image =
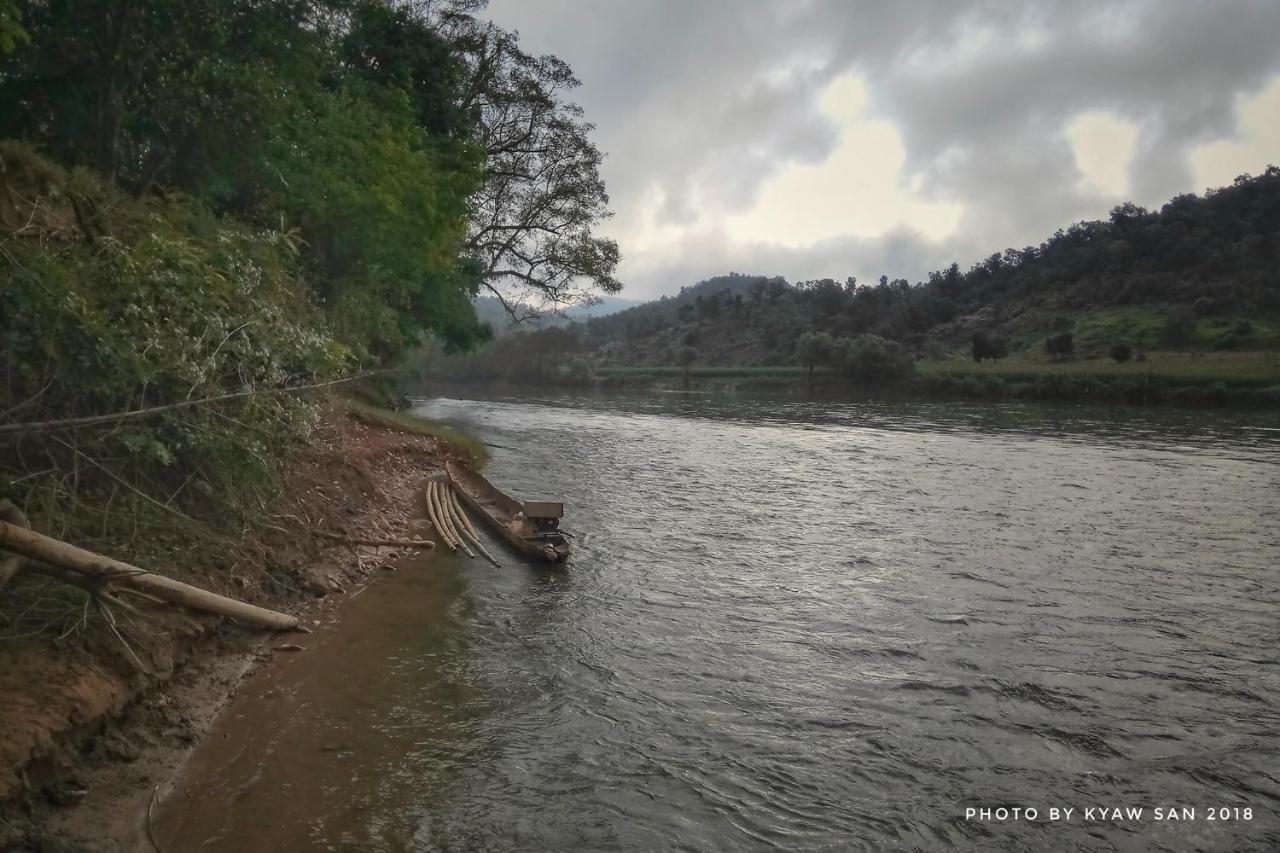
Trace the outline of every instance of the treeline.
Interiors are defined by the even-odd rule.
[[[96,415],[323,380],[390,364],[428,337],[451,350],[471,349],[490,335],[471,305],[481,289],[522,304],[561,304],[593,291],[616,292],[617,246],[592,231],[608,208],[590,125],[566,94],[578,83],[562,60],[524,52],[515,35],[475,17],[483,3],[401,3],[388,0],[57,0],[0,0],[0,426]],[[309,429],[315,411],[297,396],[264,393],[217,405],[186,407],[110,429],[0,431],[0,496],[56,517],[87,510],[107,517],[129,499],[173,509],[194,496],[230,496],[267,473],[282,447]]]
[[[919,356],[967,348],[976,331],[998,340],[1011,319],[1032,313],[1044,318],[1046,336],[1053,333],[1054,315],[1133,305],[1181,306],[1181,324],[1189,310],[1200,316],[1280,316],[1280,282],[1274,273],[1280,261],[1280,168],[1272,166],[1256,177],[1241,176],[1232,185],[1200,196],[1181,195],[1154,212],[1128,204],[1117,207],[1106,221],[1081,222],[1057,232],[1038,246],[994,254],[963,270],[956,263],[916,284],[882,275],[877,283],[823,279],[790,284],[781,278],[732,274],[703,281],[673,297],[588,322],[578,330],[584,344],[608,364],[672,364],[676,348],[686,344],[699,349],[710,364],[798,364],[798,340],[808,331],[850,340],[867,333],[902,345]]]
[[[1200,196],[1180,195],[1153,213],[1126,203],[1116,208],[1107,221],[1082,222],[1059,231],[1038,246],[990,255],[963,272],[956,263],[915,284],[883,276],[875,283],[821,279],[790,284],[784,278],[730,273],[684,288],[676,295],[560,329],[520,332],[471,358],[449,359],[436,367],[453,378],[575,382],[599,367],[777,367],[797,365],[861,385],[894,383],[913,375],[915,360],[960,356],[1000,360],[1015,355],[1053,361],[1071,360],[1080,354],[1122,362],[1145,360],[1145,349],[1274,349],[1280,310],[1280,168],[1272,166],[1256,177],[1242,176],[1230,186]],[[1144,319],[1145,328],[1088,321],[1129,307]]]

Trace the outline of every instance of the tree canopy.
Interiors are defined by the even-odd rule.
[[[404,4],[383,0],[0,0],[0,113],[6,116],[5,134],[34,143],[63,167],[85,167],[135,196],[177,192],[190,195],[216,212],[255,225],[298,230],[302,238],[302,262],[317,299],[349,342],[376,359],[397,353],[428,329],[456,349],[472,346],[486,335],[468,304],[482,286],[515,303],[559,307],[616,290],[617,246],[593,232],[609,210],[598,168],[602,156],[589,137],[592,127],[565,95],[578,82],[563,60],[524,52],[515,35],[474,17],[482,3]]]

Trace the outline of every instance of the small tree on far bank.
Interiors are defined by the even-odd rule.
[[[1007,343],[1004,339],[991,337],[984,332],[976,332],[972,339],[972,355],[975,362],[980,362],[985,359],[998,360],[1008,356],[1008,348]]]
[[[1123,343],[1118,343],[1110,347],[1110,355],[1113,360],[1118,363],[1123,363],[1129,361],[1133,354],[1132,348],[1128,345]]]
[[[904,381],[910,378],[914,371],[914,361],[910,353],[900,344],[872,334],[862,334],[850,341],[845,359],[845,368],[850,380],[856,384],[875,387]]]
[[[1064,332],[1045,339],[1045,350],[1052,360],[1068,360],[1074,355],[1074,338],[1072,332]]]
[[[683,370],[684,383],[688,384],[691,377],[691,369],[694,364],[699,358],[699,353],[694,347],[685,345],[677,351],[677,363]]]
[[[825,332],[817,332],[812,331],[801,334],[797,340],[797,351],[802,365],[808,369],[808,381],[812,385],[814,369],[819,364],[827,364],[832,363],[836,348],[835,342],[831,335]]]

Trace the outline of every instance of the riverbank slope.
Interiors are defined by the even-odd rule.
[[[205,616],[138,599],[129,612],[116,613],[114,631],[83,592],[32,574],[18,576],[1,594],[6,626],[0,652],[0,778],[0,849],[103,849],[104,838],[133,839],[151,791],[178,766],[248,670],[277,654],[287,654],[301,635],[263,635]],[[413,513],[422,479],[448,457],[474,459],[475,445],[445,441],[408,417],[335,398],[321,405],[321,419],[309,444],[290,455],[281,466],[280,496],[255,526],[215,540],[201,534],[182,544],[173,530],[143,529],[145,560],[129,555],[144,567],[213,590],[299,615],[310,625],[343,594],[362,588],[380,567],[388,567],[405,549],[350,545],[332,538],[418,538],[430,531]]]

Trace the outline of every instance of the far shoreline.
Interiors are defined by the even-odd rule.
[[[1173,377],[1152,373],[1067,373],[1054,364],[1033,373],[1021,365],[1002,371],[999,365],[970,365],[955,361],[944,369],[917,373],[907,380],[876,385],[855,385],[831,370],[815,370],[811,380],[806,369],[789,366],[764,367],[710,366],[688,369],[668,366],[604,367],[585,375],[537,376],[516,380],[484,375],[454,373],[424,374],[417,381],[425,386],[489,387],[509,390],[558,389],[587,391],[685,391],[710,393],[765,392],[830,401],[1010,402],[1087,404],[1178,408],[1280,410],[1280,377]]]

